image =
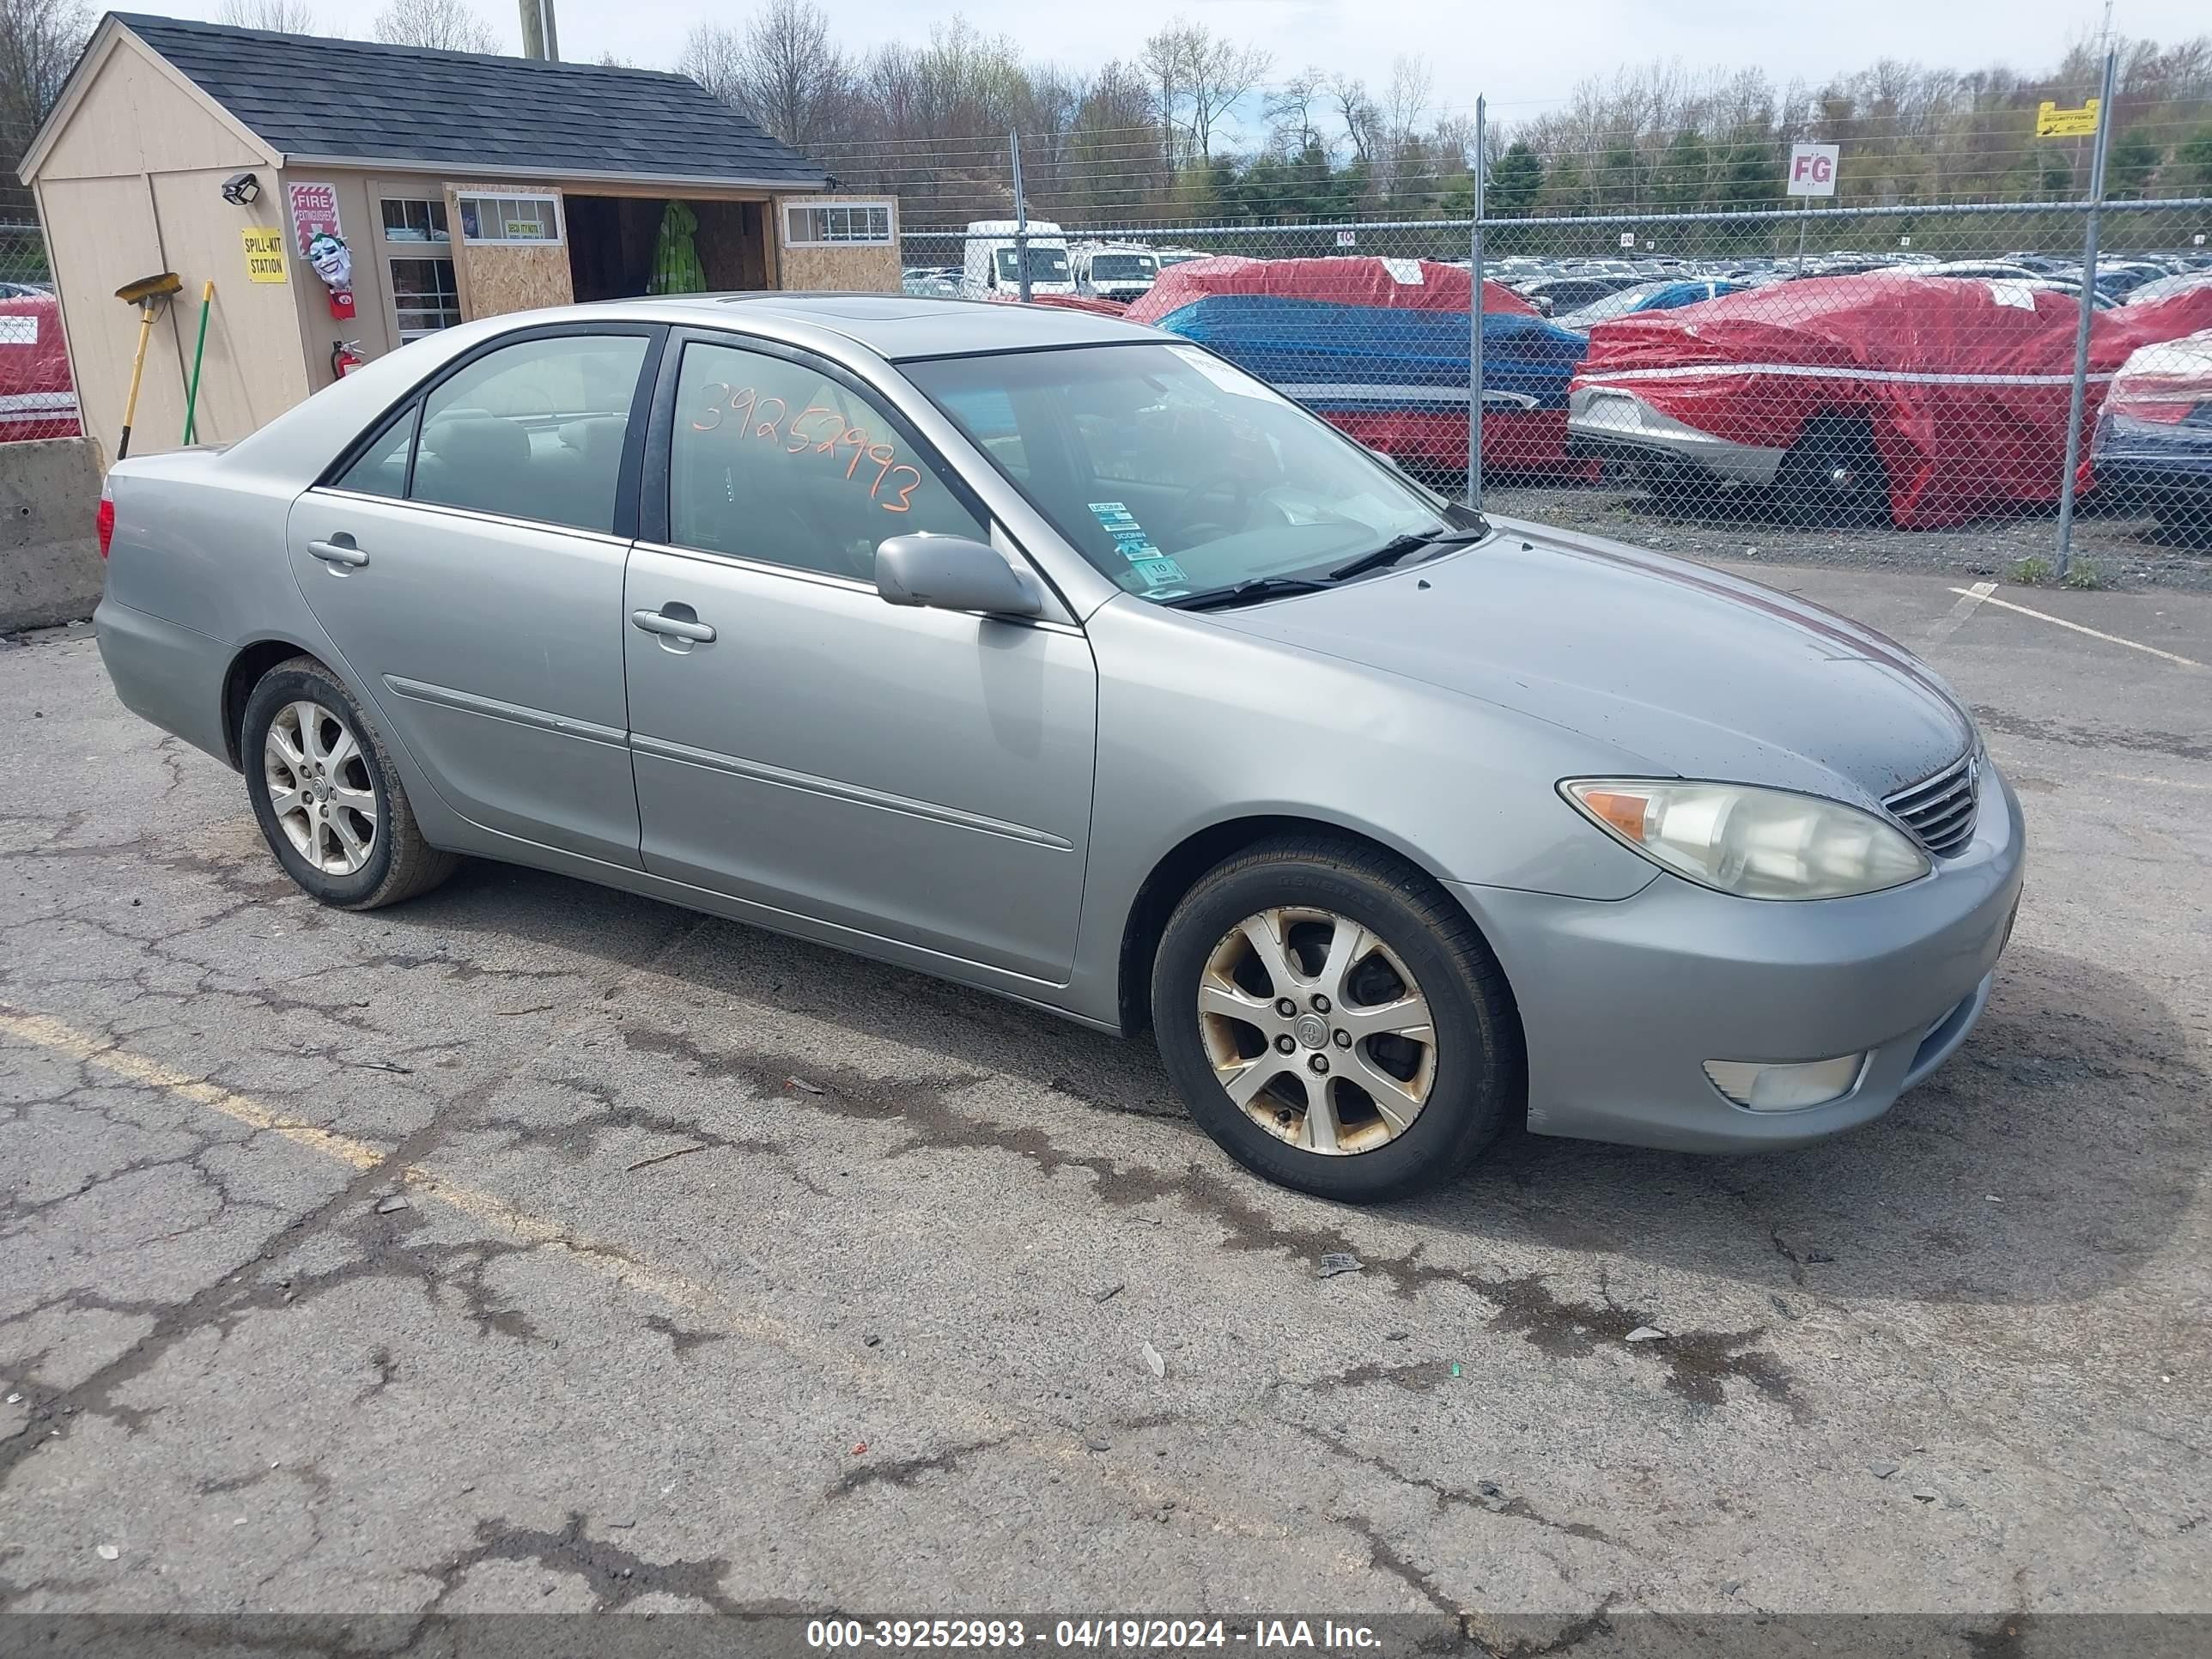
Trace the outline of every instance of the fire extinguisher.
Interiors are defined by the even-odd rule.
[[[334,376],[343,378],[364,364],[367,360],[361,352],[359,341],[334,341],[331,359]]]

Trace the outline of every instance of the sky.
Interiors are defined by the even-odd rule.
[[[1009,34],[1029,57],[1079,69],[1132,54],[1146,34],[1178,15],[1271,51],[1276,79],[1313,64],[1387,82],[1395,55],[1414,52],[1428,57],[1437,103],[1448,110],[1470,109],[1479,93],[1506,123],[1558,105],[1580,79],[1626,64],[1677,58],[1691,68],[1758,66],[1779,85],[1798,77],[1814,82],[1887,57],[1966,68],[2003,62],[2025,71],[2054,64],[2071,41],[2102,27],[2104,0],[1810,0],[1795,6],[1772,0],[1553,0],[1549,4],[1478,0],[1112,0],[1112,3],[1049,4],[1033,0],[967,0],[957,6],[919,6],[897,0],[828,0],[835,33],[854,52],[890,38],[925,40],[932,25],[959,12],[985,33]],[[605,51],[643,67],[672,68],[689,28],[703,20],[740,27],[748,8],[720,0],[556,0],[558,33],[564,57],[594,59]],[[2118,0],[2113,25],[2121,33],[2166,42],[2212,31],[2212,12],[2202,0]],[[335,32],[364,34],[380,0],[307,0]],[[515,0],[470,0],[512,48],[520,35]],[[143,0],[127,8],[214,19],[222,0]]]

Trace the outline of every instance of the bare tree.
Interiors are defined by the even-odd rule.
[[[0,187],[9,199],[15,198],[15,167],[59,93],[90,33],[93,18],[80,0],[0,0],[0,157],[6,164]]]
[[[376,16],[374,27],[375,39],[385,43],[456,52],[496,53],[501,46],[494,31],[462,0],[392,0],[392,3]]]
[[[725,26],[702,24],[692,27],[677,67],[719,99],[745,112],[784,143],[805,151],[826,140],[852,94],[855,76],[853,66],[830,35],[828,16],[811,0],[768,0],[740,33]]]
[[[727,27],[702,23],[690,28],[675,66],[678,73],[692,79],[715,98],[737,107],[744,104],[742,80],[743,42],[736,31]]]
[[[1164,129],[1171,138],[1179,121],[1187,138],[1186,158],[1211,161],[1213,131],[1231,109],[1263,79],[1272,64],[1272,56],[1262,49],[1242,46],[1226,36],[1216,36],[1204,26],[1177,18],[1146,41],[1138,60],[1158,88]]]
[[[218,21],[227,25],[276,33],[307,34],[323,33],[313,8],[301,0],[225,0]]]

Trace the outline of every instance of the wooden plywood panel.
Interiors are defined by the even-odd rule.
[[[900,292],[902,286],[902,270],[897,238],[897,215],[893,203],[891,242],[880,246],[792,246],[784,240],[785,206],[848,202],[879,203],[886,199],[879,196],[811,195],[776,198],[772,220],[778,275],[777,288],[794,291]]]
[[[461,235],[460,192],[560,196],[543,186],[471,183],[445,187],[447,218],[454,237],[452,246],[464,317],[471,320],[540,307],[569,304],[574,297],[566,239],[561,244],[468,242]]]

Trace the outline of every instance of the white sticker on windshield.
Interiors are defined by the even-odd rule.
[[[2035,309],[2034,287],[2025,281],[1996,279],[1989,282],[1987,285],[1995,301],[2001,307],[2027,309],[2032,312]]]
[[[1394,282],[1401,285],[1415,286],[1424,285],[1425,280],[1419,259],[1397,257],[1386,257],[1382,259],[1382,265]]]
[[[1172,345],[1169,349],[1180,359],[1195,369],[1216,386],[1227,392],[1273,403],[1284,401],[1272,388],[1208,353],[1188,345]]]

